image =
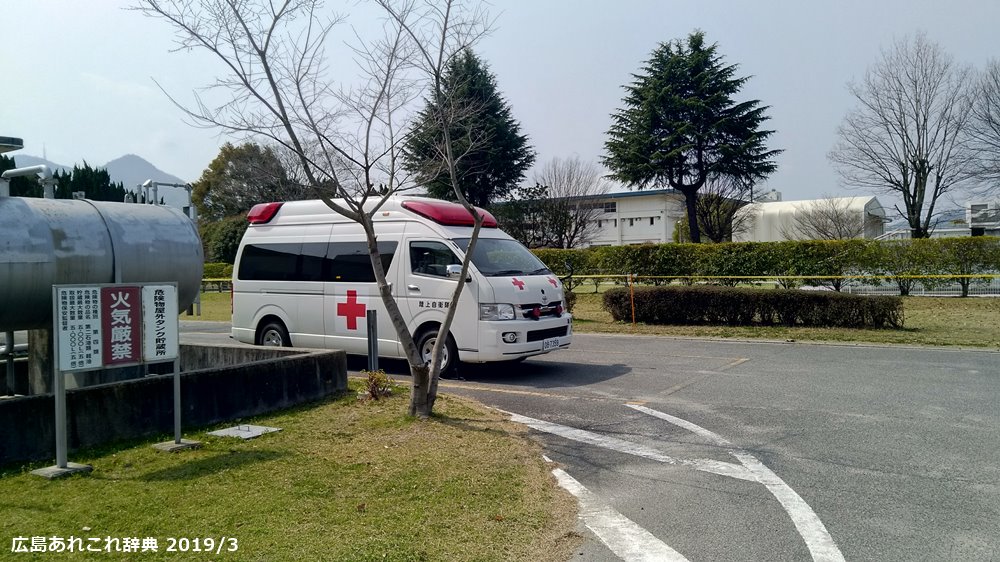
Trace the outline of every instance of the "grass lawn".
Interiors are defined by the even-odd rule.
[[[406,390],[389,399],[362,403],[353,395],[242,422],[280,427],[283,431],[247,441],[195,433],[185,436],[205,442],[203,449],[171,454],[154,451],[149,442],[70,454],[70,460],[94,465],[93,474],[49,481],[26,472],[46,463],[0,473],[0,526],[3,542],[1,552],[10,553],[13,537],[152,537],[158,539],[159,552],[130,555],[133,560],[256,560],[279,561],[346,560],[567,560],[579,539],[575,532],[575,501],[556,484],[536,445],[526,437],[526,429],[469,401],[447,396],[439,398],[435,417],[422,422],[405,416]],[[233,543],[226,541],[221,554],[165,552],[170,538],[237,538],[238,551],[228,552]],[[45,553],[44,560],[125,559],[122,554]]]
[[[201,316],[189,316],[184,313],[181,314],[180,319],[185,320],[223,321],[230,322],[232,317],[231,298],[229,290],[222,292],[209,291],[201,293]]]
[[[632,333],[674,336],[823,341],[948,346],[982,347],[1000,349],[1000,298],[977,298],[905,297],[903,306],[905,320],[903,329],[855,329],[833,328],[779,327],[678,326],[640,325],[633,326],[629,323],[616,323],[601,305],[601,294],[579,293],[574,310],[574,331],[581,332]]]

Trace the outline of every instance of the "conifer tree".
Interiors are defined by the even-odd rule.
[[[773,159],[780,151],[766,149],[765,142],[774,131],[760,129],[769,118],[759,100],[737,102],[733,99],[749,78],[736,76],[737,65],[725,65],[716,44],[707,45],[703,32],[695,31],[684,42],[677,40],[662,44],[656,48],[632,84],[625,87],[624,107],[611,116],[613,121],[605,146],[607,154],[603,162],[612,172],[611,178],[641,188],[674,188],[685,195],[691,241],[700,242],[696,205],[698,192],[710,178],[731,177],[753,185],[777,169]]]
[[[457,162],[459,184],[469,203],[482,208],[503,199],[519,184],[536,158],[526,136],[520,133],[520,125],[512,116],[510,107],[500,94],[494,77],[486,65],[468,48],[451,61],[444,74],[443,103],[430,98],[418,118],[405,145],[403,164],[432,197],[455,200],[454,190],[443,170],[443,138],[437,103],[447,104],[444,113],[450,116],[452,149]]]

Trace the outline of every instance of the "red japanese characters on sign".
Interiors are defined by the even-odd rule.
[[[103,337],[103,365],[121,365],[141,362],[141,291],[139,287],[101,287],[101,321]]]

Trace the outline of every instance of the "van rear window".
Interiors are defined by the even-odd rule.
[[[296,281],[372,283],[376,281],[369,257],[366,242],[335,242],[331,243],[296,243],[250,244],[244,247],[237,279],[256,281]],[[396,250],[397,242],[386,241],[378,243],[383,269],[388,270]]]

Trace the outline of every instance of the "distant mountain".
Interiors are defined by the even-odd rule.
[[[16,166],[20,168],[41,165],[47,165],[53,173],[60,171],[71,171],[73,166],[66,166],[54,163],[45,159],[24,154],[12,154],[11,156],[14,160]]]
[[[106,169],[114,182],[122,182],[126,188],[132,188],[148,180],[164,183],[186,184],[184,180],[162,171],[146,160],[134,154],[128,154],[108,162],[102,167]]]
[[[148,180],[164,183],[186,184],[183,180],[175,176],[162,171],[142,157],[132,154],[127,154],[103,165],[87,162],[92,168],[103,168],[107,170],[112,182],[117,183],[121,182],[126,190],[135,191],[137,186]],[[67,166],[59,164],[34,156],[23,154],[12,154],[17,167],[25,167],[39,165],[46,165],[54,172],[61,170],[67,172],[71,171],[73,166]],[[167,205],[182,208],[187,205],[187,194],[186,189],[162,186],[158,188],[158,197],[162,198]]]

